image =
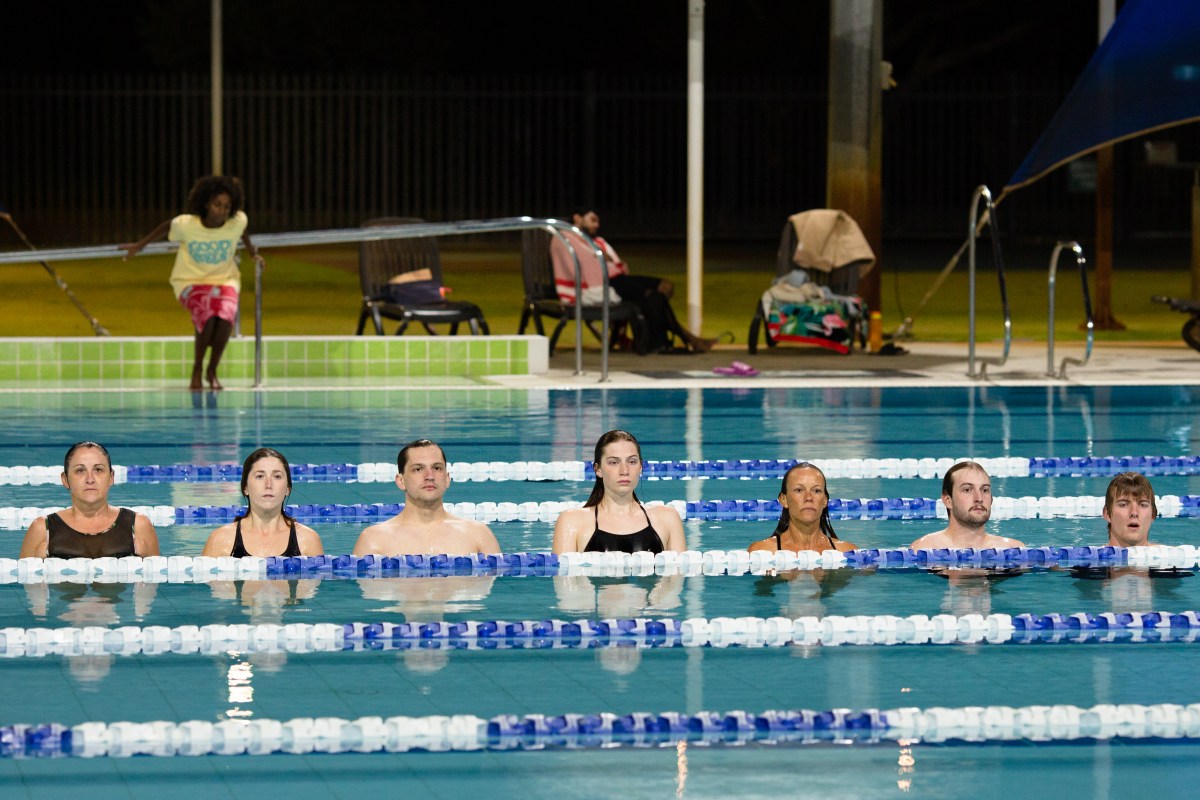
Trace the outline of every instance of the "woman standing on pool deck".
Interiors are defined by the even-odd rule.
[[[148,518],[129,509],[111,507],[108,503],[108,494],[115,480],[108,451],[99,443],[84,441],[73,445],[66,453],[61,481],[70,492],[71,505],[62,511],[38,518],[28,528],[20,550],[20,557],[89,558],[135,556],[146,557],[160,555],[157,535]]]
[[[604,434],[596,444],[594,457],[595,485],[583,508],[565,511],[559,515],[554,528],[552,551],[557,554],[565,552],[646,551],[657,553],[666,550],[681,552],[686,550],[685,534],[679,514],[669,506],[646,507],[638,500],[635,491],[642,472],[642,459],[640,447],[635,437],[625,431],[613,430]]]
[[[785,474],[778,499],[782,507],[781,516],[773,535],[754,543],[747,549],[752,552],[759,550],[774,552],[785,550],[796,552],[833,550],[848,551],[856,549],[853,544],[838,539],[829,518],[827,485],[824,473],[811,463],[802,462],[790,468]]]
[[[170,280],[177,299],[190,311],[196,332],[193,370],[189,389],[198,390],[203,388],[201,379],[205,352],[212,349],[207,369],[204,375],[213,391],[223,388],[217,376],[217,369],[237,315],[240,274],[235,258],[239,236],[256,263],[265,266],[265,262],[251,242],[247,229],[248,219],[242,208],[244,197],[241,183],[236,177],[208,176],[199,179],[189,192],[186,203],[187,212],[162,223],[137,243],[120,245],[127,252],[126,259],[137,254],[148,244],[166,234],[169,240],[180,242]]]
[[[244,462],[241,477],[241,491],[248,504],[248,509],[233,522],[219,527],[211,533],[202,552],[203,556],[263,557],[278,556],[292,557],[324,554],[323,545],[317,533],[309,527],[298,523],[283,510],[292,489],[290,465],[280,452],[271,448],[258,448]]]

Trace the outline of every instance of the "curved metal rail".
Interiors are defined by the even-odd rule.
[[[986,185],[980,185],[974,190],[969,217],[969,326],[968,377],[982,379],[986,377],[986,370],[989,365],[1001,366],[1006,363],[1011,349],[1012,333],[1011,317],[1007,295],[1005,275],[996,223],[995,210],[990,191]],[[997,361],[982,363],[979,370],[975,369],[976,321],[976,245],[977,233],[981,226],[978,217],[978,208],[980,199],[984,200],[986,208],[985,222],[991,227],[990,235],[999,283],[1004,319],[1004,345],[1001,358]]]
[[[1068,365],[1084,366],[1089,362],[1092,353],[1094,340],[1094,322],[1086,270],[1086,262],[1080,245],[1076,241],[1064,242],[1059,241],[1055,246],[1050,259],[1048,285],[1048,327],[1047,376],[1065,379]],[[1057,267],[1059,256],[1065,249],[1075,253],[1081,279],[1087,333],[1085,354],[1082,360],[1076,358],[1064,357],[1057,373],[1054,364],[1055,334],[1055,292]]]
[[[451,222],[265,234],[256,234],[254,238],[257,248],[347,243],[511,231],[531,229],[543,229],[557,236],[566,246],[575,266],[576,298],[582,297],[580,264],[577,253],[563,232],[573,232],[589,244],[600,263],[604,264],[604,253],[587,234],[569,222],[552,218],[536,218],[524,216],[487,220],[471,220]],[[63,261],[124,257],[126,253],[115,244],[84,247],[0,253],[0,264]],[[255,268],[255,388],[261,387],[262,319],[261,305],[262,285],[261,269]],[[601,270],[603,277],[604,299],[602,305],[602,334],[605,344],[609,339],[610,313],[607,270]],[[582,375],[582,307],[578,302],[575,306],[576,340],[576,375]],[[167,254],[176,251],[178,244],[173,242],[156,242],[146,246],[139,255]],[[605,345],[601,349],[601,383],[608,381],[608,349]]]

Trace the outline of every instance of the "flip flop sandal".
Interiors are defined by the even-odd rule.
[[[725,376],[734,376],[740,374],[737,370],[731,366],[722,366],[712,368],[714,374]]]
[[[734,374],[739,376],[750,377],[756,376],[760,374],[759,371],[750,365],[740,361],[735,361],[731,363],[730,368],[734,370]]]

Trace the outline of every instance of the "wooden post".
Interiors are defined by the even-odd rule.
[[[883,61],[882,56],[882,0],[830,0],[831,17],[828,121],[826,206],[847,212],[858,223],[876,256],[876,267],[859,281],[858,291],[870,309],[879,310],[881,306],[880,274],[883,262],[881,177]]]

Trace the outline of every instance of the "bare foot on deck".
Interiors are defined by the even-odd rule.
[[[203,390],[203,386],[200,369],[197,369],[193,371],[189,387],[190,391],[199,391]]]
[[[223,386],[219,380],[215,372],[209,371],[207,374],[207,379],[211,390],[216,391],[223,390]]]

